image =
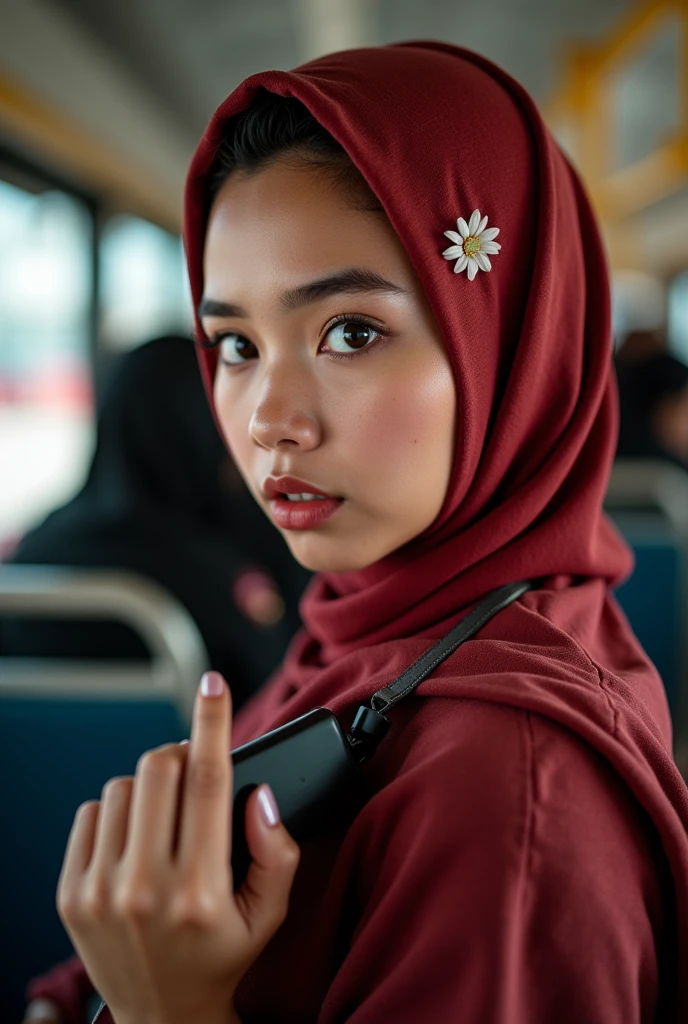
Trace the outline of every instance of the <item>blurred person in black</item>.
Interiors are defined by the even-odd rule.
[[[617,356],[616,365],[620,405],[620,426],[617,456],[622,456],[666,459],[688,470],[688,366],[657,344],[656,339],[650,339],[645,347],[623,345]]]
[[[180,601],[198,625],[213,665],[230,682],[235,706],[240,706],[265,680],[280,661],[289,640],[299,626],[297,602],[310,574],[296,563],[279,534],[264,517],[256,517],[253,500],[230,459],[208,409],[193,344],[183,336],[157,337],[121,358],[106,386],[97,426],[96,448],[85,484],[78,494],[26,535],[7,561],[12,564],[112,568],[135,571],[159,583]],[[0,619],[0,655],[138,660],[149,655],[141,639],[123,623],[106,621],[48,620],[9,618]]]

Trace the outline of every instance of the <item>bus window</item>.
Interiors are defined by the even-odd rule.
[[[93,418],[89,344],[92,295],[93,220],[87,205],[76,197],[54,189],[33,193],[0,180],[0,417],[0,480],[12,480],[12,487],[0,487],[0,557],[29,526],[75,490],[83,478],[93,442]]]
[[[673,354],[684,362],[688,364],[688,271],[684,271],[673,280],[669,288],[668,299],[668,324],[669,346]]]
[[[182,247],[180,239],[148,221],[129,215],[118,215],[110,219],[103,230],[100,243],[101,339],[107,349],[120,351],[132,348],[152,336],[191,330],[191,308]]]

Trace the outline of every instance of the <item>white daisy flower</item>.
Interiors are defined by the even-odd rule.
[[[500,232],[499,228],[487,228],[488,216],[481,218],[480,211],[474,210],[468,223],[462,217],[457,220],[458,233],[454,231],[445,231],[444,235],[455,243],[442,253],[443,257],[448,260],[456,260],[453,273],[460,273],[466,268],[469,281],[473,281],[479,269],[488,272],[492,269],[489,255],[496,255],[502,246],[494,240]]]

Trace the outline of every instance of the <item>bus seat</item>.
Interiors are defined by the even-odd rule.
[[[641,643],[656,665],[664,681],[678,739],[684,743],[688,736],[688,473],[670,462],[658,459],[618,458],[614,464],[605,501],[605,508],[633,549],[637,561],[633,576],[617,590],[616,595]]]
[[[3,879],[3,910],[0,937],[0,1021],[20,1021],[27,981],[71,954],[71,945],[55,909],[55,892],[69,831],[78,805],[86,799],[99,799],[103,784],[112,776],[134,774],[138,757],[149,748],[187,736],[193,697],[202,673],[209,661],[195,624],[182,607],[156,584],[127,573],[6,566],[0,569],[0,612],[14,612],[22,615],[92,617],[96,614],[126,622],[139,631],[153,655],[150,663],[91,663],[56,660],[0,658],[0,810],[3,838],[0,844],[0,875]]]
[[[670,525],[658,517],[645,513],[626,513],[613,515],[615,523],[633,550],[636,564],[632,576],[616,590],[615,594],[641,644],[657,668],[663,680],[673,718],[678,710],[685,651],[684,625],[686,618],[682,598],[684,553]]]
[[[71,945],[55,910],[55,893],[67,839],[76,809],[86,799],[99,799],[104,782],[117,775],[133,775],[139,755],[154,746],[183,738],[187,731],[177,708],[167,698],[93,697],[81,696],[64,699],[42,695],[23,698],[13,693],[0,701],[0,769],[3,782],[0,800],[3,840],[0,844],[0,875],[3,879],[1,950],[0,1021],[20,1021],[26,982],[71,954]]]
[[[105,694],[111,691],[120,695],[125,690],[135,696],[144,688],[151,688],[175,703],[188,722],[201,673],[209,667],[209,658],[198,627],[188,612],[173,595],[156,582],[129,571],[40,566],[2,565],[0,569],[0,615],[19,615],[23,617],[91,619],[98,618],[122,622],[138,633],[151,654],[151,662],[128,664],[126,671],[115,661],[105,663],[42,658],[34,659],[12,657],[0,654],[0,695],[14,690],[25,696],[30,693],[76,695],[96,689]]]
[[[616,459],[612,469],[604,502],[605,508],[611,512],[651,510],[660,512],[671,524],[681,542],[688,542],[688,472],[665,460],[657,459],[624,457]]]

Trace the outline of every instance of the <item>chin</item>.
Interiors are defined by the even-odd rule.
[[[314,572],[352,572],[366,568],[385,555],[373,553],[362,548],[357,549],[349,543],[336,542],[315,536],[295,536],[289,533],[282,533],[294,558],[305,568]]]

